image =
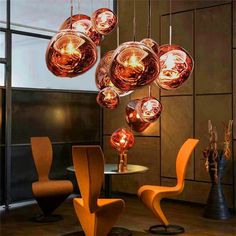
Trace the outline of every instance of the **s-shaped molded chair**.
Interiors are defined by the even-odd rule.
[[[156,234],[178,234],[184,232],[184,228],[180,226],[176,225],[170,225],[168,221],[161,208],[160,201],[161,203],[162,198],[167,198],[175,196],[179,194],[183,191],[184,187],[184,180],[187,164],[196,145],[198,144],[199,140],[195,139],[188,139],[182,146],[179,151],[177,157],[176,163],[177,185],[173,187],[161,186],[145,185],[139,188],[138,193],[139,198],[143,202],[146,207],[150,209],[162,224],[158,225],[151,226],[149,229],[150,232]]]
[[[86,236],[107,236],[110,231],[122,212],[125,205],[124,201],[121,199],[98,199],[103,182],[104,176],[104,158],[103,153],[100,146],[73,146],[72,150],[73,158],[73,162],[75,170],[76,177],[79,187],[82,198],[74,198],[73,202],[76,213]]]
[[[32,184],[32,188],[33,194],[39,206],[43,212],[43,215],[38,215],[40,216],[34,218],[35,221],[40,222],[51,222],[60,220],[62,217],[58,215],[52,215],[52,212],[71,194],[73,190],[73,186],[71,182],[67,180],[50,180],[48,176],[51,167],[53,155],[52,147],[50,139],[47,137],[31,137],[31,147],[34,161],[38,175],[38,181],[33,183]]]

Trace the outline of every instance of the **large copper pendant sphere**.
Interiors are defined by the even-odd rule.
[[[133,91],[125,92],[124,92],[116,87],[114,85],[111,81],[111,80],[108,74],[109,72],[109,68],[114,50],[107,52],[100,61],[96,69],[95,77],[96,81],[96,85],[99,90],[103,89],[107,87],[111,87],[118,93],[120,97],[130,94]]]
[[[91,20],[89,16],[81,14],[76,14],[71,17],[67,18],[63,23],[60,28],[60,30],[69,29],[71,28],[71,23],[72,25],[72,29],[73,29],[79,32],[83,33],[89,37],[96,45],[99,45],[102,39],[102,35],[97,32],[93,26]]]
[[[167,90],[174,90],[181,86],[189,77],[194,67],[194,62],[192,58],[188,52],[184,49],[181,47],[177,45],[164,45],[160,47],[160,54],[159,52],[161,70],[159,75],[155,82],[159,87],[164,89]]]
[[[152,97],[146,97],[142,99],[141,98],[136,107],[136,110],[139,115],[143,121],[151,123],[157,120],[161,114],[162,110],[162,104],[156,98]]]
[[[113,132],[110,138],[110,145],[119,152],[122,153],[123,153],[132,147],[133,147],[134,143],[134,136],[132,132],[128,129],[124,128],[120,128]]]
[[[115,109],[119,104],[119,95],[115,92],[113,88],[109,87],[107,87],[99,91],[99,92],[96,99],[98,104],[103,107],[107,108],[108,109]]]
[[[159,44],[157,42],[150,38],[145,38],[140,42],[142,43],[149,47],[150,48],[158,55],[159,51]]]
[[[126,121],[128,125],[129,125],[131,129],[137,132],[142,132],[149,127],[150,123],[143,121],[138,113],[137,114],[136,107],[137,105],[140,100],[138,100],[140,99],[130,100],[126,107]]]
[[[112,31],[115,27],[117,23],[117,18],[113,11],[107,8],[101,8],[97,10],[92,14],[91,19],[93,26],[99,34],[106,35],[112,32]]]
[[[115,51],[112,58],[109,74],[112,82],[116,87],[124,91],[129,91],[134,89],[148,84],[155,80],[158,76],[160,67],[159,66],[159,60],[156,54],[148,47],[142,43],[138,42],[127,42],[120,45]]]
[[[46,53],[46,63],[48,68],[54,75],[62,77],[74,77],[79,75],[85,72],[91,68],[95,63],[97,59],[97,53],[96,46],[85,34],[72,30],[62,30],[53,37],[49,43]]]

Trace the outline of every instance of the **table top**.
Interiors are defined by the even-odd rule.
[[[127,171],[125,172],[118,172],[117,165],[118,164],[105,164],[104,173],[106,175],[118,175],[131,174],[142,173],[147,171],[148,169],[148,167],[139,165],[129,164],[127,166]],[[69,171],[74,172],[74,166],[71,166],[67,167],[68,172]]]

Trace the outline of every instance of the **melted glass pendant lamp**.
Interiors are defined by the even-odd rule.
[[[111,81],[111,80],[108,73],[109,73],[109,68],[114,50],[107,52],[104,56],[100,61],[96,69],[95,77],[96,83],[97,88],[101,90],[107,87],[110,87],[114,89],[116,93],[118,93],[120,97],[130,94],[133,91],[125,92],[124,92],[116,87],[114,85]]]
[[[150,38],[146,38],[142,40],[141,43],[142,43],[149,47],[150,48],[158,55],[159,51],[159,44],[157,42]]]
[[[77,14],[70,17],[64,21],[60,28],[60,30],[69,29],[71,28],[76,31],[83,33],[89,37],[96,45],[99,45],[102,39],[102,35],[97,32],[93,26],[91,20],[89,16],[81,14]]]
[[[115,27],[117,23],[117,18],[113,11],[107,8],[101,8],[97,10],[92,14],[91,19],[93,26],[99,34],[106,35],[112,32],[112,31]]]
[[[162,110],[162,104],[156,98],[149,96],[151,97],[146,97],[142,99],[141,98],[136,106],[136,110],[139,115],[143,121],[150,123],[151,123],[157,120],[161,114]]]
[[[118,172],[123,172],[127,171],[127,151],[134,146],[134,136],[132,132],[128,129],[124,128],[120,128],[114,132],[113,133],[110,138],[110,145],[119,152],[118,168]]]
[[[137,132],[142,132],[149,127],[150,123],[143,121],[143,120],[138,113],[137,114],[136,107],[137,105],[140,100],[138,100],[140,99],[130,100],[126,107],[126,121],[128,125],[129,125],[131,129]]]
[[[192,71],[193,71],[194,66],[194,62],[192,58],[188,52],[184,49],[181,47],[177,45],[162,45],[160,48],[160,54],[159,52],[161,70],[159,75],[155,82],[161,88],[167,90],[174,90],[181,86],[190,76]]]
[[[160,68],[159,64],[159,60],[156,54],[148,47],[142,43],[138,42],[127,42],[120,45],[115,51],[112,58],[109,74],[112,82],[116,87],[123,91],[129,91],[134,89],[148,84],[154,81],[158,77]]]
[[[49,43],[46,53],[46,63],[48,68],[54,75],[62,77],[74,77],[79,75],[85,72],[91,68],[95,63],[97,59],[97,54],[96,45],[84,34],[74,30],[66,29],[68,30],[63,30],[59,32],[53,37]]]
[[[111,146],[115,149],[120,153],[123,153],[129,149],[133,147],[134,143],[134,136],[132,132],[129,129],[125,128],[120,128],[113,132],[113,133],[110,138],[110,142]]]
[[[100,91],[99,92],[96,99],[98,104],[103,107],[107,108],[108,109],[115,109],[119,104],[119,96],[115,91],[114,89],[110,87],[106,87]]]

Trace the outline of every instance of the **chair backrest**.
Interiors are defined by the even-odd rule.
[[[52,162],[52,159],[53,155],[51,142],[49,138],[47,137],[31,137],[31,147],[34,161],[38,175],[39,182],[40,181],[45,181],[49,179],[48,177]]]
[[[177,156],[176,165],[177,182],[177,186],[180,188],[183,188],[184,186],[184,181],[187,164],[196,145],[198,144],[199,140],[195,139],[187,139],[180,149]]]
[[[102,150],[100,146],[73,146],[72,151],[73,158],[73,162],[75,170],[76,177],[85,208],[87,208],[91,213],[95,212],[98,207],[97,204],[97,200],[100,194],[101,188],[103,183],[104,175],[104,156]]]

